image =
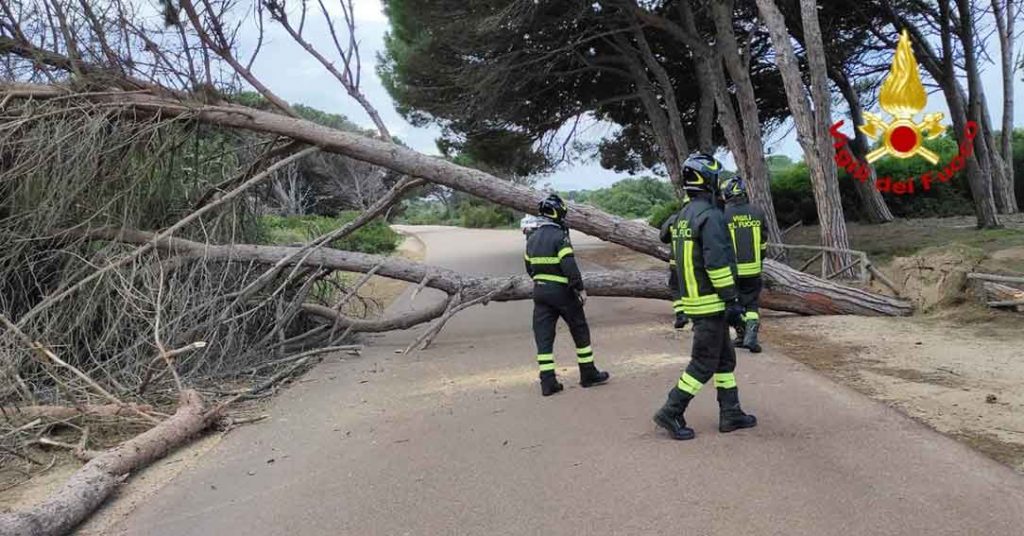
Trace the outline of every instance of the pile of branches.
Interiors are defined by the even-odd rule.
[[[21,468],[26,477],[50,465],[42,450],[69,444],[53,438],[77,434],[74,451],[85,452],[104,443],[88,440],[87,425],[104,426],[114,421],[130,430],[160,422],[161,411],[172,412],[185,385],[212,397],[226,397],[225,383],[240,392],[258,387],[294,366],[313,349],[351,348],[346,331],[316,330],[302,306],[332,307],[338,294],[360,299],[344,281],[315,266],[269,272],[265,264],[175,254],[140,244],[96,240],[91,231],[104,228],[154,230],[180,226],[179,235],[206,243],[259,241],[260,190],[225,203],[210,194],[215,185],[235,181],[252,163],[242,158],[251,152],[253,140],[182,119],[140,117],[114,109],[54,102],[12,102],[5,108],[0,136],[0,292],[0,416],[0,465]],[[252,397],[271,391],[262,387]],[[255,145],[273,147],[258,139]],[[295,154],[279,167],[300,157]]]

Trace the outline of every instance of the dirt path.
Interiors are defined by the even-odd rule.
[[[598,362],[614,374],[610,385],[588,390],[577,388],[568,335],[561,331],[555,353],[568,390],[552,398],[538,396],[528,303],[491,304],[460,315],[429,350],[413,356],[396,354],[416,333],[394,333],[378,341],[362,358],[327,362],[275,400],[268,421],[235,431],[106,534],[156,535],[485,534],[814,534],[1018,534],[1024,522],[1024,480],[1013,471],[869,398],[839,385],[772,349],[756,357],[742,354],[738,374],[745,407],[762,420],[759,428],[727,435],[716,433],[717,411],[712,391],[700,395],[687,416],[699,435],[694,442],[674,442],[657,433],[649,419],[682,367],[690,336],[670,329],[666,304],[641,300],[596,298],[588,305]],[[515,232],[429,228],[416,231],[427,245],[427,261],[470,271],[495,274],[520,272],[522,238]],[[576,247],[584,261],[595,242],[579,240]]]

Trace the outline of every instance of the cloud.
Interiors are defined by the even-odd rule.
[[[379,0],[352,0],[352,5],[357,25],[388,22],[383,10],[383,3]],[[340,3],[347,0],[323,0],[328,12],[339,20],[343,20],[343,11]]]

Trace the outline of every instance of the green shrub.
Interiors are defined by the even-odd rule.
[[[654,207],[651,211],[648,222],[651,226],[660,229],[663,223],[673,214],[679,211],[681,207],[681,202],[677,199],[662,203]]]
[[[495,228],[512,226],[516,221],[515,212],[495,205],[488,204],[484,205],[469,204],[465,204],[459,207],[461,226],[468,228]]]
[[[313,215],[282,217],[284,216],[266,215],[261,220],[264,234],[263,242],[273,244],[298,244],[334,230],[355,219],[359,213],[354,211],[346,211],[333,218],[329,217]],[[332,248],[375,254],[385,254],[394,251],[398,245],[399,235],[381,220],[375,220],[349,235],[330,244]]]
[[[666,181],[651,177],[622,179],[608,187],[595,190],[589,190],[565,192],[563,196],[573,201],[589,204],[612,214],[627,218],[636,218],[649,217],[654,209],[662,204],[670,202],[676,197],[671,185]]]

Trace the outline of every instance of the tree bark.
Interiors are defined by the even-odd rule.
[[[829,72],[833,74],[832,80],[836,83],[848,104],[854,125],[854,137],[851,141],[850,146],[853,154],[859,161],[866,161],[869,145],[865,135],[855,126],[864,124],[863,111],[859,95],[847,76],[839,67],[832,67]],[[870,223],[884,223],[893,221],[894,217],[881,194],[875,186],[876,174],[873,166],[868,166],[869,175],[866,181],[861,181],[853,178],[856,190],[861,201],[865,216]]]
[[[0,514],[0,526],[5,534],[15,534],[21,536],[54,536],[67,534],[85,519],[109,497],[127,475],[144,467],[167,454],[210,425],[219,415],[216,411],[204,412],[202,401],[197,391],[186,390],[181,393],[179,407],[174,415],[147,431],[115,448],[105,452],[91,460],[69,478],[64,485],[42,502],[27,510],[8,514]]]
[[[1015,195],[1015,181],[1013,163],[1013,133],[1014,91],[1013,87],[1015,70],[1013,54],[1014,40],[1014,29],[1018,8],[1013,0],[991,0],[1000,46],[1003,89],[1003,98],[1000,151],[1004,170],[1002,182],[996,186],[995,196],[998,204],[1000,198],[1006,214],[1018,212],[1019,208]]]
[[[746,175],[751,201],[764,211],[767,235],[770,242],[782,243],[783,239],[777,220],[770,189],[770,178],[764,152],[764,146],[758,106],[749,69],[749,64],[743,60],[733,27],[733,0],[721,0],[710,3],[715,25],[718,52],[733,82],[739,107],[746,158]]]
[[[801,0],[802,19],[808,56],[812,98],[815,107],[813,111],[807,98],[796,55],[782,14],[773,0],[757,0],[757,4],[776,50],[775,60],[782,76],[801,146],[810,170],[821,232],[820,245],[840,249],[849,249],[849,241],[840,198],[835,166],[832,158],[834,151],[829,130],[831,125],[830,100],[826,79],[826,67],[815,3],[811,0]],[[827,254],[829,272],[837,270],[850,264],[849,254]]]
[[[388,168],[400,173],[452,188],[510,208],[534,214],[538,200],[543,194],[523,186],[504,181],[481,171],[460,166],[442,159],[425,155],[392,143],[336,130],[301,119],[235,105],[211,105],[183,102],[152,95],[137,93],[92,93],[79,96],[97,105],[132,109],[141,113],[158,114],[164,117],[185,117],[215,125],[280,135],[320,147],[324,150]],[[610,215],[589,205],[571,203],[566,223],[576,230],[666,261],[670,258],[668,249],[659,239],[657,230],[647,225]],[[67,97],[67,91],[59,87],[18,84],[0,84],[0,91],[22,97],[44,98]],[[764,276],[768,286],[783,278],[796,277],[792,268],[769,259],[764,261]],[[815,300],[827,299],[838,285],[805,274],[803,293],[815,294],[812,290],[817,284],[823,290]],[[839,310],[843,308],[809,304],[806,314],[815,314],[820,310]],[[869,293],[857,294],[867,300],[873,299]],[[779,288],[785,291],[790,288],[784,285]]]
[[[979,191],[978,195],[985,199],[983,210],[994,212],[991,216],[985,215],[986,227],[990,220],[995,220],[994,226],[999,226],[993,190],[993,161],[989,152],[984,132],[984,121],[982,115],[982,95],[983,89],[981,85],[976,52],[975,37],[970,0],[956,0],[960,22],[960,36],[963,49],[964,70],[966,71],[968,84],[968,98],[966,114],[968,119],[976,122],[982,130],[974,141],[975,152],[984,184],[979,186],[987,188],[987,192]],[[948,0],[940,0],[940,7],[946,15],[945,19],[949,19]],[[950,52],[948,65],[952,66],[952,52]],[[944,30],[949,24],[943,24]],[[946,44],[944,36],[944,49]]]

